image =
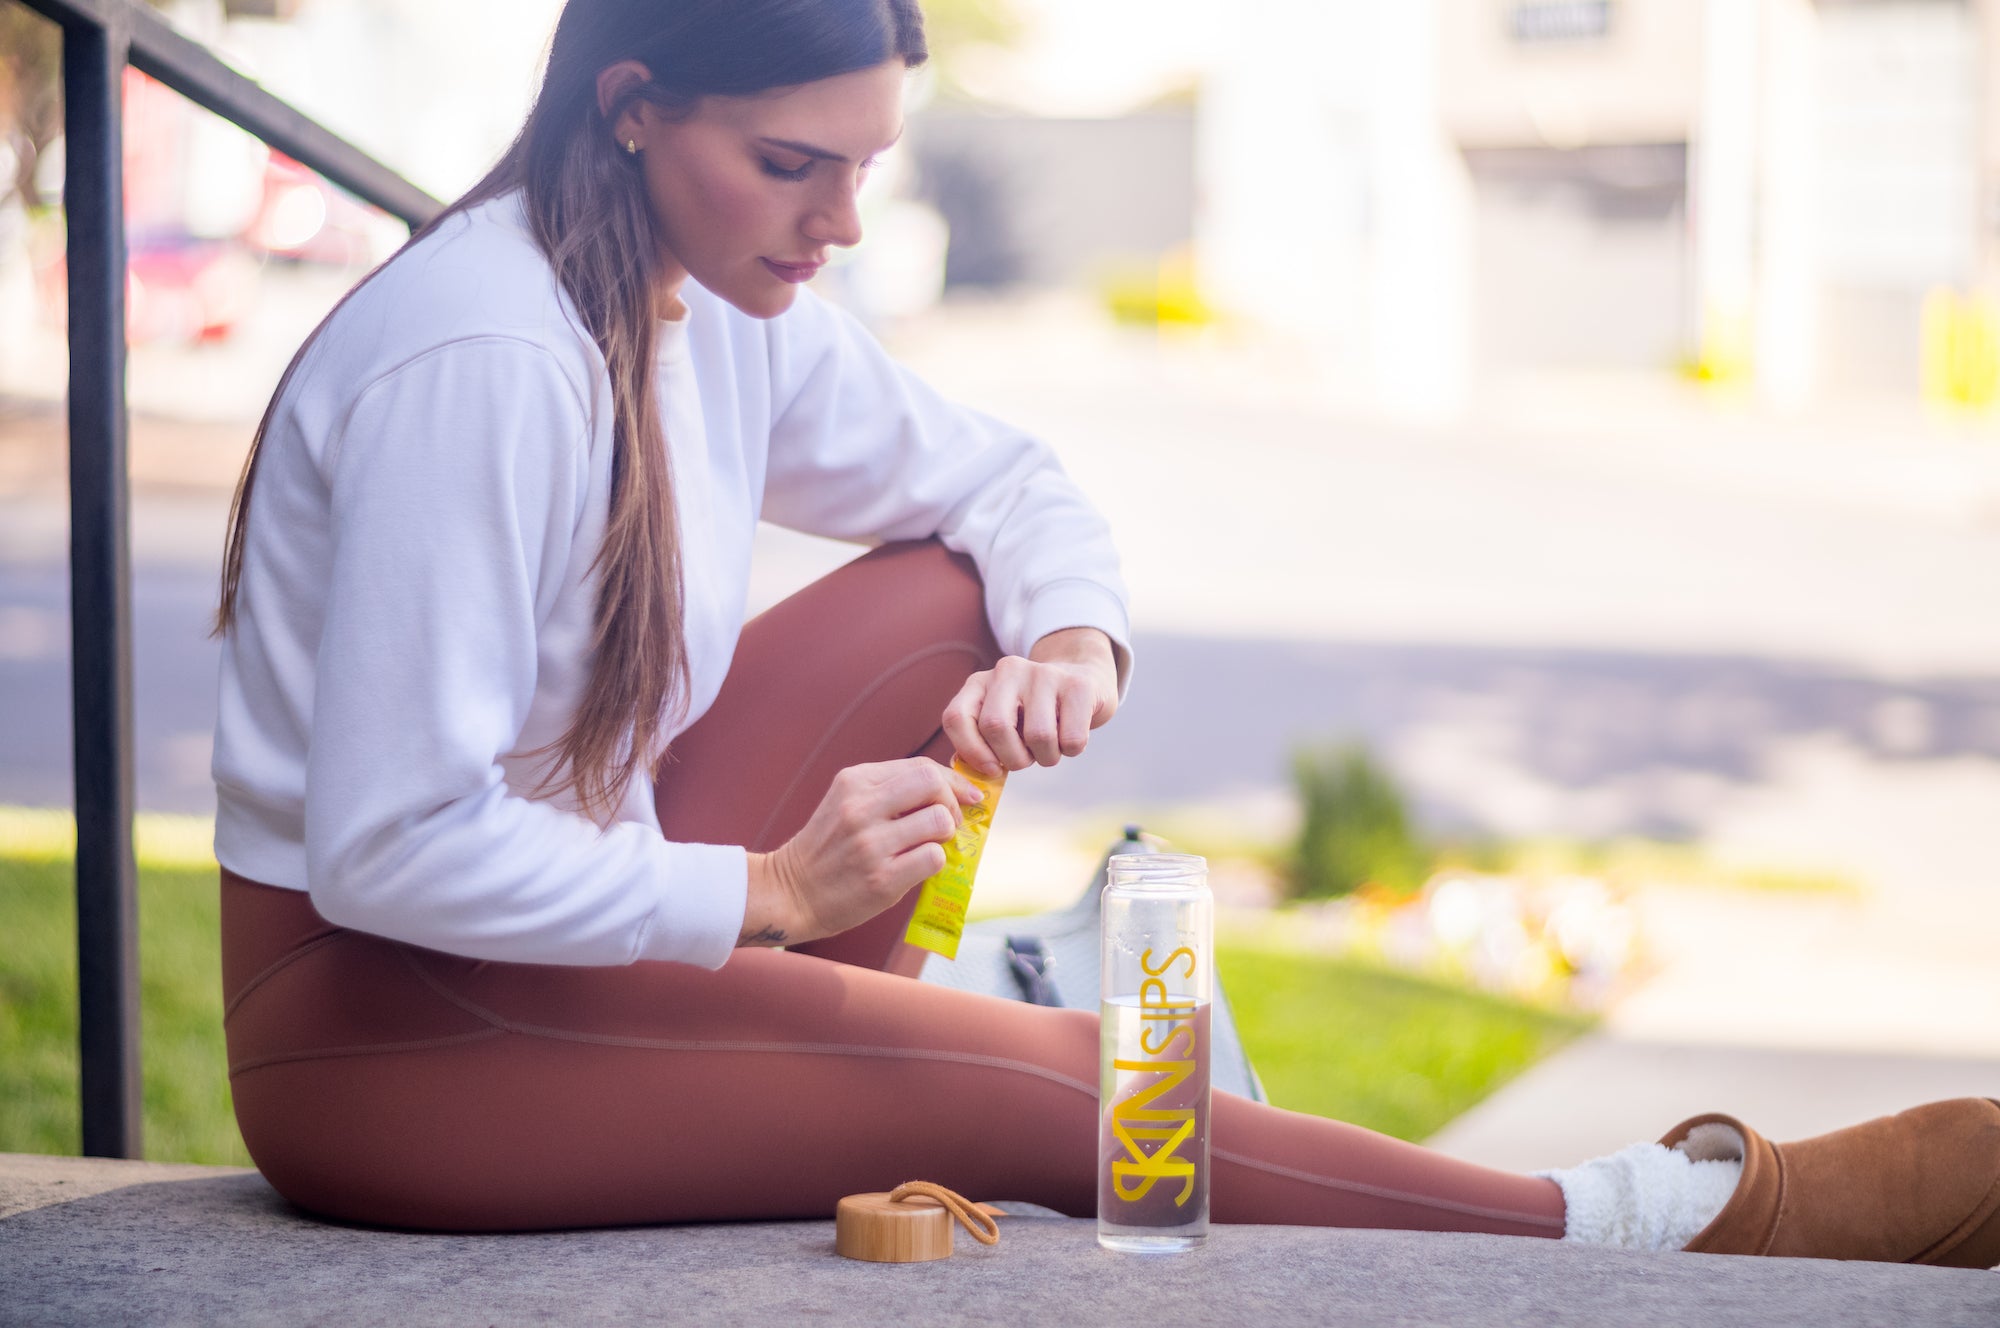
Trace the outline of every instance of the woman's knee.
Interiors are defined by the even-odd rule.
[[[767,626],[803,631],[822,640],[849,637],[888,653],[907,652],[935,642],[963,645],[982,667],[990,667],[1000,654],[985,611],[985,586],[971,557],[948,549],[937,539],[886,543],[832,572],[753,621],[745,630],[746,639],[761,635]]]

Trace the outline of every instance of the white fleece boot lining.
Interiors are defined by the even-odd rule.
[[[1744,1140],[1735,1128],[1719,1122],[1711,1122],[1694,1127],[1674,1149],[1685,1153],[1694,1161],[1726,1160],[1740,1163],[1744,1155]]]
[[[1569,1169],[1532,1173],[1555,1180],[1565,1195],[1565,1240],[1645,1250],[1680,1250],[1718,1215],[1734,1192],[1741,1175],[1742,1137],[1728,1126],[1713,1124],[1697,1127],[1684,1142],[1671,1150],[1656,1143],[1640,1143]]]

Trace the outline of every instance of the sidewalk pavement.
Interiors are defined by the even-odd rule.
[[[1426,1142],[1454,1156],[1516,1171],[1565,1166],[1661,1135],[1687,1116],[1714,1111],[1734,1114],[1775,1142],[1805,1137],[1944,1097],[2000,1095],[2000,900],[1990,891],[1933,897],[1749,895],[1718,891],[1660,890],[1641,896],[1641,923],[1662,969],[1609,1012],[1600,1029],[1527,1071]]]
[[[0,1155],[0,1253],[0,1324],[114,1323],[144,1325],[620,1323],[666,1319],[698,1323],[957,1324],[1156,1323],[1554,1325],[1872,1325],[1891,1322],[1987,1328],[2000,1318],[2000,1278],[1985,1272],[1857,1263],[1637,1253],[1523,1238],[1288,1227],[1217,1226],[1204,1250],[1181,1256],[1121,1256],[1098,1249],[1091,1221],[1028,1217],[1005,1220],[1000,1245],[985,1249],[964,1238],[949,1260],[896,1266],[850,1262],[833,1253],[831,1221],[704,1225],[502,1236],[417,1235],[320,1223],[289,1209],[254,1172]]]
[[[1730,1113],[1775,1142],[1804,1138],[1926,1102],[1964,1096],[2000,1097],[2000,1060],[1653,1041],[1592,1033],[1549,1058],[1424,1142],[1433,1149],[1485,1165],[1521,1172],[1569,1166],[1614,1152],[1634,1142],[1658,1139],[1682,1119],[1714,1111]]]

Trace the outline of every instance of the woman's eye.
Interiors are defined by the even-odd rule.
[[[774,177],[792,181],[802,181],[808,177],[813,164],[810,160],[795,169],[784,169],[768,158],[760,158],[765,173]]]

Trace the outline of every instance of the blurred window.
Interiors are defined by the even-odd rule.
[[[228,18],[254,18],[288,20],[295,17],[303,0],[224,0],[224,11]]]
[[[1509,34],[1517,44],[1600,40],[1609,36],[1612,27],[1613,11],[1612,0],[1519,0],[1511,5],[1508,17]]]

